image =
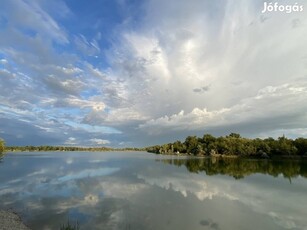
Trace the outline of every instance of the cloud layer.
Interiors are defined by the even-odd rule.
[[[10,145],[66,144],[81,145],[142,146],[181,139],[187,135],[209,132],[218,136],[238,131],[244,135],[254,137],[278,136],[284,134],[294,137],[307,135],[306,101],[307,97],[307,54],[306,39],[307,11],[289,14],[278,12],[262,14],[263,1],[161,1],[146,0],[139,6],[127,1],[119,1],[105,6],[112,14],[99,10],[98,2],[87,8],[80,3],[57,1],[51,3],[47,1],[11,1],[4,3],[0,10],[0,122],[0,135]]]

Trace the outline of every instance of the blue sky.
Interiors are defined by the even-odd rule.
[[[303,12],[271,12],[261,13],[264,1],[239,0],[235,1],[184,0],[170,1],[155,0],[133,1],[121,0],[85,1],[9,0],[1,2],[0,17],[0,135],[9,145],[67,145],[90,146],[144,146],[184,139],[188,135],[200,135],[207,133],[222,135],[237,132],[249,137],[288,136],[292,138],[299,136],[307,137],[307,45],[305,41],[307,36],[307,7],[305,1],[296,1],[306,8]],[[281,5],[293,4],[293,1],[277,1]]]

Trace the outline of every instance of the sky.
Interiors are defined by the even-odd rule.
[[[82,0],[3,0],[0,9],[0,137],[4,139],[7,145],[42,145],[139,147],[182,140],[189,135],[201,135],[208,133],[218,136],[235,132],[250,138],[278,137],[284,135],[291,138],[307,137],[307,1],[277,1],[278,5],[303,5],[303,12],[262,12],[265,1],[257,0],[111,0],[88,1]]]

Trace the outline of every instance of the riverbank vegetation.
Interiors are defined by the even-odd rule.
[[[85,147],[67,146],[7,146],[6,149],[6,151],[10,152],[14,152],[31,151],[29,152],[38,151],[145,151],[145,149],[139,148],[120,148],[100,147]]]
[[[3,139],[0,139],[0,154],[2,154],[4,152],[5,148],[5,143]]]
[[[305,138],[290,139],[284,136],[280,137],[276,139],[272,138],[260,139],[261,138],[252,139],[241,137],[241,135],[236,133],[232,133],[227,136],[215,137],[209,134],[205,134],[203,137],[189,136],[186,138],[184,142],[177,141],[173,143],[153,146],[146,148],[147,151],[158,154],[178,154],[182,155],[209,156],[222,156],[261,157],[266,158],[277,155],[280,156],[307,156],[307,139]]]

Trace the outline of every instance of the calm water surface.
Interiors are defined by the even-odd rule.
[[[73,222],[78,221],[81,229],[208,229],[214,230],[233,229],[307,229],[307,161],[297,161],[242,160],[190,159],[167,156],[159,156],[143,152],[51,152],[23,153],[9,153],[0,162],[0,208],[16,210],[32,229],[58,229],[69,220]]]

